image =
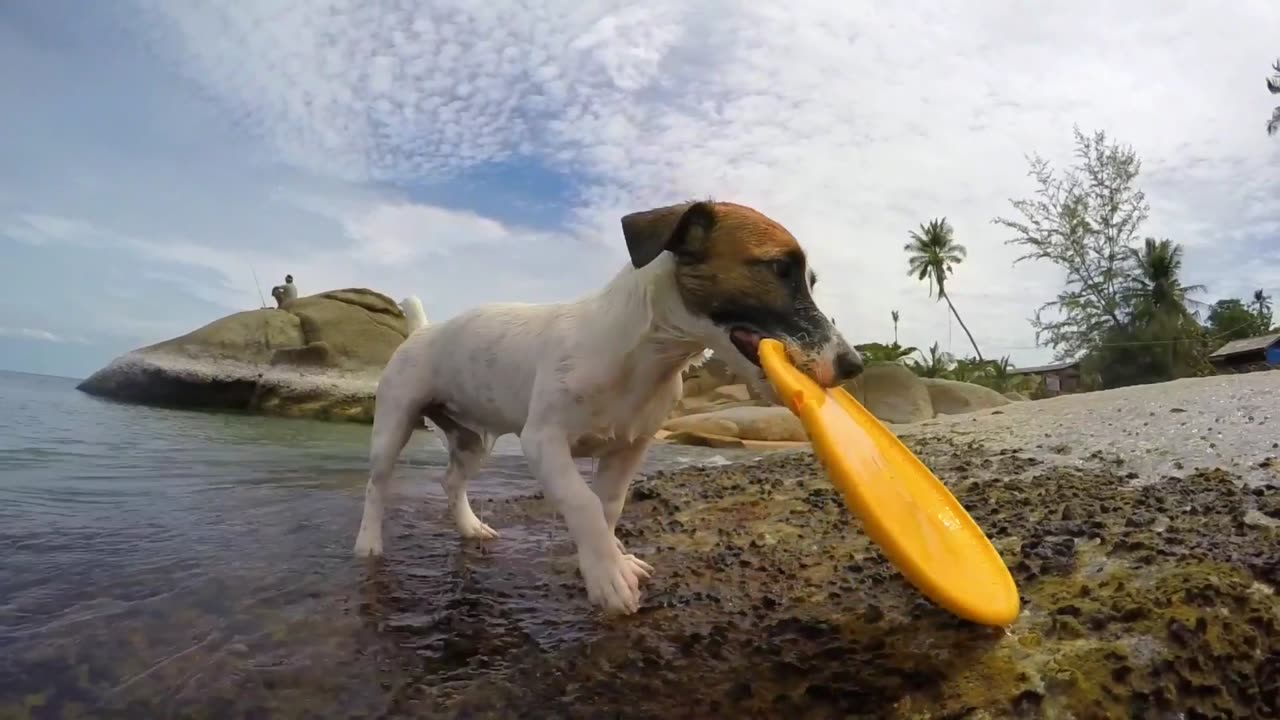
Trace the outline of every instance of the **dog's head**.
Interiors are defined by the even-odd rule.
[[[859,375],[863,361],[816,305],[811,295],[816,278],[797,239],[777,222],[750,208],[730,203],[694,202],[630,214],[622,218],[623,232],[633,267],[642,268],[667,251],[673,256],[675,283],[690,326],[682,328],[723,358],[739,377],[749,378],[755,388],[770,399],[777,399],[761,370],[757,345],[766,336],[782,342],[792,363],[823,387],[832,387]]]

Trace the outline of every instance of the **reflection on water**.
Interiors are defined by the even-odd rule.
[[[0,372],[0,606],[0,717],[24,708],[39,717],[114,710],[124,717],[241,714],[248,708],[271,709],[271,716],[341,716],[421,709],[424,694],[407,679],[434,676],[433,698],[496,669],[511,652],[541,652],[591,632],[575,587],[549,583],[548,564],[574,562],[560,522],[504,512],[503,538],[488,548],[462,543],[453,535],[437,480],[446,459],[435,436],[418,432],[396,472],[398,499],[388,518],[388,559],[367,564],[349,555],[362,503],[368,427],[153,409],[111,403],[79,394],[70,380]],[[533,488],[514,438],[504,438],[470,494],[479,514]],[[657,446],[646,470],[734,457],[731,452]]]

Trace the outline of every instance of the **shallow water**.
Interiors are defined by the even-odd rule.
[[[397,500],[387,523],[389,560],[378,565],[357,561],[349,555],[360,514],[369,428],[362,426],[147,408],[113,403],[78,393],[69,379],[0,372],[0,716],[105,716],[226,715],[247,693],[273,697],[262,706],[289,706],[291,715],[333,717],[381,713],[396,704],[395,667],[433,662],[433,658],[453,657],[440,667],[439,683],[467,683],[491,670],[482,661],[492,644],[550,648],[591,631],[591,620],[547,586],[546,564],[573,562],[564,527],[539,517],[497,528],[504,536],[489,549],[458,542],[453,533],[437,481],[446,458],[434,434],[417,432],[396,473]],[[504,438],[469,494],[482,519],[495,502],[535,490],[514,438]],[[655,445],[644,470],[736,459],[731,451]],[[499,602],[509,627],[494,626],[494,610],[476,607]]]

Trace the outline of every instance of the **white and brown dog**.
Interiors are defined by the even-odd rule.
[[[778,223],[750,208],[729,203],[694,202],[626,215],[620,222],[631,262],[601,290],[573,302],[553,304],[496,304],[480,307],[411,333],[390,359],[378,386],[363,516],[354,550],[358,556],[381,555],[384,507],[393,468],[413,429],[425,415],[448,439],[449,464],[442,480],[454,522],[461,537],[486,541],[499,535],[473,513],[465,488],[490,453],[496,437],[517,434],[531,471],[568,525],[590,601],[609,612],[632,613],[640,607],[640,583],[653,568],[626,551],[614,535],[631,480],[655,434],[682,395],[682,371],[709,348],[766,397],[776,399],[759,366],[758,343],[765,336],[783,341],[792,362],[825,388],[860,374],[862,362],[810,296],[815,277],[797,240]],[[599,459],[591,487],[577,470],[574,458]]]

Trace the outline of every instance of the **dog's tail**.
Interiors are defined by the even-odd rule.
[[[410,334],[419,329],[428,325],[428,321],[422,304],[419,298],[414,294],[403,299],[400,304],[407,320],[407,329]]]

